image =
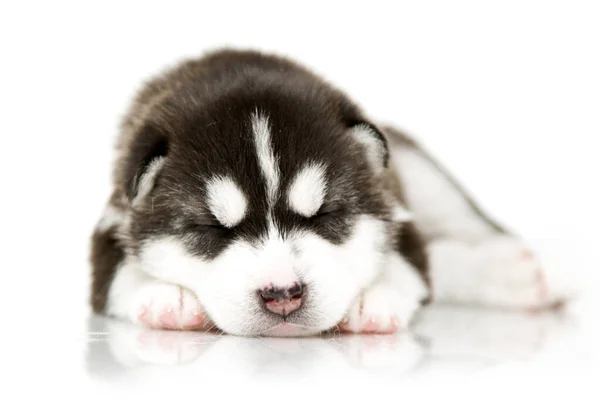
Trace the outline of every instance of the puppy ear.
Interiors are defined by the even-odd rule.
[[[364,121],[360,121],[353,124],[350,128],[350,132],[360,145],[365,149],[367,160],[376,175],[380,173],[388,166],[389,158],[389,152],[387,140],[378,128],[374,124]]]
[[[168,143],[166,135],[161,132],[156,126],[148,125],[143,128],[138,134],[129,152],[130,155],[125,165],[126,185],[126,193],[131,203],[135,205],[150,193],[154,186],[156,178],[163,165],[168,152]]]

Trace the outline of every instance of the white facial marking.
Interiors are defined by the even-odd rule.
[[[121,210],[117,208],[110,204],[109,203],[106,207],[102,216],[95,229],[99,232],[105,232],[114,227],[120,226],[123,222],[125,218],[125,213]]]
[[[326,192],[325,169],[320,165],[314,164],[310,164],[299,172],[290,186],[288,202],[292,210],[305,217],[310,217],[316,214],[323,203]]]
[[[231,178],[223,176],[218,176],[210,180],[207,184],[207,199],[210,210],[220,223],[227,228],[232,228],[242,221],[246,213],[247,207],[247,201],[245,196],[237,185]]]
[[[290,243],[282,239],[275,230],[271,229],[262,244],[259,248],[262,266],[261,267],[261,278],[260,287],[271,285],[278,287],[290,287],[300,279],[294,270],[295,261],[291,250]]]
[[[408,222],[413,220],[413,215],[406,208],[401,205],[397,205],[393,210],[393,214],[392,217],[394,221],[399,222]]]
[[[137,206],[149,193],[152,189],[154,185],[156,177],[159,171],[164,163],[165,159],[164,157],[157,157],[149,164],[147,168],[145,173],[141,177],[138,186],[137,193],[133,202],[133,206]]]
[[[357,140],[366,150],[367,159],[372,168],[375,173],[379,173],[383,171],[384,167],[385,149],[381,142],[374,136],[374,134],[368,126],[364,125],[359,125],[351,129],[351,132]]]
[[[280,174],[276,159],[271,144],[271,136],[268,119],[267,117],[256,112],[252,116],[252,127],[255,140],[256,150],[261,170],[267,184],[268,201],[271,206],[274,204],[280,180]]]

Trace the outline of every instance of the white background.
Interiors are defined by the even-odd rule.
[[[82,364],[86,331],[89,235],[109,193],[112,147],[120,118],[138,85],[153,74],[183,58],[223,46],[260,49],[294,57],[352,95],[375,120],[391,122],[417,136],[467,187],[491,214],[509,225],[584,284],[584,300],[577,309],[589,340],[597,331],[598,297],[592,290],[600,285],[600,260],[598,249],[600,159],[598,155],[600,128],[600,10],[597,2],[567,1],[311,2],[220,1],[202,2],[35,2],[19,1],[0,4],[0,29],[1,235],[2,363],[11,368],[10,381],[24,389],[71,388],[66,382],[88,382]],[[589,347],[588,354],[599,355],[598,347]],[[584,346],[598,346],[590,340]]]

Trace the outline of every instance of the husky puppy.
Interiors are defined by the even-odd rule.
[[[91,303],[93,311],[155,328],[188,330],[215,327],[229,334],[283,336],[316,334],[332,329],[353,332],[388,333],[407,328],[421,306],[431,300],[525,309],[546,308],[564,299],[547,287],[544,267],[521,240],[485,215],[457,184],[416,142],[397,130],[371,121],[346,95],[300,65],[278,56],[249,51],[221,50],[183,63],[150,80],[139,93],[123,122],[117,146],[113,193],[93,234],[91,254],[92,272]]]

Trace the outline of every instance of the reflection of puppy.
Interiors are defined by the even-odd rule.
[[[543,307],[557,300],[546,286],[544,271],[525,245],[488,219],[439,166],[411,140],[391,128],[377,126],[346,96],[300,66],[282,58],[251,52],[221,51],[184,63],[151,81],[138,96],[124,123],[118,146],[114,192],[94,234],[92,254],[93,271],[92,304],[95,311],[157,328],[195,329],[212,324],[229,333],[244,335],[309,335],[335,327],[354,332],[391,332],[407,326],[422,303],[429,298],[464,301],[521,308]]]
[[[102,331],[102,335],[88,342],[87,357],[87,369],[92,376],[119,380],[130,380],[131,376],[143,377],[150,376],[155,368],[179,366],[207,379],[222,377],[222,371],[227,370],[230,376],[261,375],[268,377],[275,372],[277,379],[327,375],[331,378],[331,371],[337,371],[340,377],[354,370],[385,368],[390,374],[408,370],[419,361],[422,350],[409,334],[397,335],[323,335],[319,337],[293,339],[285,338],[248,338],[225,335],[213,335],[202,332],[161,330],[154,330],[110,318],[92,317],[90,331]]]
[[[214,345],[223,336],[207,334],[202,332],[180,331],[154,330],[115,319],[93,316],[89,322],[89,330],[92,337],[87,346],[86,365],[88,371],[91,375],[112,380],[122,378],[126,379],[141,372],[145,368],[151,366],[161,367],[195,363],[203,353]]]
[[[376,372],[378,378],[392,377],[395,381],[403,376],[461,373],[509,362],[526,360],[555,343],[564,348],[563,340],[572,340],[573,322],[559,314],[547,313],[532,315],[522,313],[434,305],[424,311],[415,322],[414,332],[394,335],[354,335],[337,333],[310,338],[250,338],[183,331],[153,330],[111,318],[91,317],[89,331],[102,333],[93,334],[93,340],[88,341],[87,362],[88,371],[92,376],[128,381],[134,376],[145,378],[139,381],[146,382],[156,373],[163,377],[168,370],[162,367],[178,365],[173,376],[184,381],[191,376],[202,376],[204,380],[221,379],[225,370],[231,376],[241,377],[276,376],[278,380],[283,378],[314,377],[324,376],[328,379],[371,376],[370,371]],[[189,374],[182,372],[183,367]]]

